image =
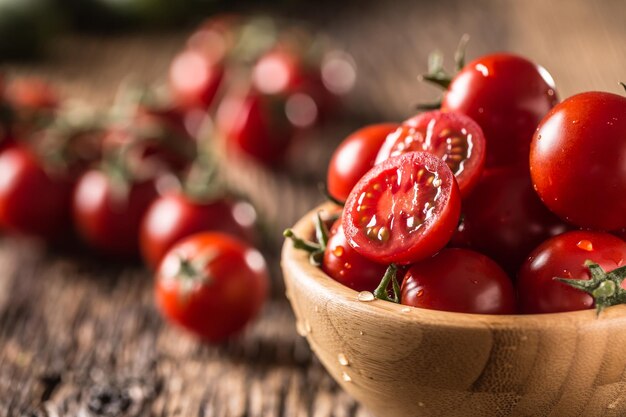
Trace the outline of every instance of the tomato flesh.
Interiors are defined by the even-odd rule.
[[[348,242],[360,254],[379,263],[391,263],[408,264],[431,256],[447,244],[457,225],[460,213],[460,193],[453,174],[445,163],[434,155],[422,152],[412,152],[397,157],[393,157],[374,167],[358,182],[350,194],[343,213],[342,222]]]
[[[517,290],[521,312],[526,314],[563,312],[590,309],[594,304],[593,298],[588,294],[572,287],[565,283],[554,280],[555,277],[586,280],[590,279],[589,269],[585,265],[585,261],[589,260],[598,264],[607,272],[623,266],[626,259],[626,242],[608,233],[581,231],[572,231],[552,238],[539,245],[531,254],[520,270],[517,282]]]
[[[464,249],[444,249],[433,257],[412,265],[405,275],[401,290],[401,304],[430,309],[466,313],[487,314],[513,314],[515,310],[515,295],[512,283],[506,273],[492,260],[486,256],[476,252]]]
[[[445,162],[455,175],[461,192],[463,196],[467,196],[479,179],[484,165],[485,157],[485,140],[480,126],[467,116],[460,113],[433,111],[420,114],[406,121],[395,131],[389,135],[377,155],[375,163],[380,163],[390,157],[413,151],[422,151],[431,153],[439,157]]]

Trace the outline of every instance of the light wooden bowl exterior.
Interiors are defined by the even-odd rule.
[[[282,250],[282,267],[288,295],[297,319],[299,333],[306,337],[312,349],[328,371],[342,387],[379,417],[416,417],[420,416],[467,417],[519,416],[530,417],[593,417],[626,415],[626,306],[611,307],[597,319],[594,311],[522,316],[496,316],[463,314],[413,308],[378,300],[369,302],[359,301],[356,292],[336,282],[308,262],[307,254],[295,249],[288,240]],[[312,220],[316,210],[303,217],[294,229],[299,236],[313,236]]]

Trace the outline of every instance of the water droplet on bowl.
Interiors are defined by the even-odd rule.
[[[375,300],[375,297],[373,293],[368,291],[362,291],[358,293],[357,298],[358,301],[366,302],[370,302]]]
[[[352,380],[352,379],[348,373],[344,372],[342,374],[342,379],[346,382],[351,382]]]
[[[401,310],[402,313],[409,313],[411,312],[411,308],[409,307],[403,307]]]
[[[347,358],[344,353],[339,353],[337,357],[339,364],[343,366],[349,366],[349,362]]]

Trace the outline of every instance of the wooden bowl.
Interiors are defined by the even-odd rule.
[[[359,301],[358,293],[340,284],[309,263],[307,254],[294,248],[288,240],[282,249],[282,267],[288,296],[296,316],[299,333],[306,337],[312,349],[333,378],[349,393],[379,417],[411,417],[416,416],[467,417],[478,416],[573,417],[626,416],[626,305],[608,308],[599,317],[592,311],[537,315],[478,315],[436,311],[403,306],[384,301]],[[293,229],[299,236],[313,237],[313,213],[331,206],[322,206],[302,218]]]

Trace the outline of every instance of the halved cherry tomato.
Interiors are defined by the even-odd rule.
[[[533,139],[530,155],[530,169],[535,188],[543,201],[551,210],[562,218],[584,228],[607,230],[616,230],[626,227],[626,174],[624,159],[626,148],[626,98],[619,95],[601,92],[587,92],[568,98],[554,108],[542,121]]]
[[[31,235],[50,240],[62,237],[70,227],[72,181],[63,173],[46,172],[37,157],[29,150],[20,146],[14,146],[0,153],[0,224],[3,229],[23,234]]]
[[[157,305],[164,316],[169,320],[183,327],[211,343],[219,343],[241,331],[259,312],[267,296],[269,282],[267,270],[263,257],[259,252],[238,240],[223,234],[206,232],[190,236],[176,245],[168,252],[157,270],[155,288]]]
[[[513,277],[528,255],[535,247],[548,238],[564,232],[572,228],[546,208],[533,190],[529,174],[526,169],[509,167],[489,170],[485,173],[472,193],[463,202],[463,220],[451,242],[451,246],[464,247],[478,251],[492,258]]]
[[[467,313],[486,314],[515,314],[516,307],[515,294],[512,282],[505,272],[491,259],[477,252],[463,249],[444,249],[431,258],[419,262],[411,266],[404,277],[401,289],[401,303],[407,305],[429,309]]]
[[[256,219],[256,214],[253,207],[248,203],[225,198],[219,198],[207,201],[196,201],[180,193],[169,193],[155,200],[146,212],[141,225],[140,238],[141,250],[144,260],[150,267],[155,268],[169,249],[176,243],[186,237],[196,233],[207,231],[220,231],[251,242],[254,238],[254,226]]]
[[[556,281],[555,277],[561,278],[586,280],[590,279],[590,272],[585,262],[589,260],[597,264],[608,272],[624,265],[626,258],[626,243],[620,239],[607,233],[583,231],[572,231],[552,238],[539,245],[531,254],[520,270],[517,282],[517,289],[520,309],[524,313],[551,313],[589,309],[593,307],[594,303],[592,296],[565,283]]]
[[[330,276],[337,281],[357,291],[374,291],[382,279],[387,267],[386,266],[372,261],[364,257],[354,250],[347,242],[340,218],[335,223],[331,229],[332,234],[328,240],[322,263],[322,269]]]
[[[558,101],[553,79],[544,68],[522,57],[504,53],[498,53],[481,57],[469,63],[454,77],[442,101],[441,110],[465,113],[480,125],[486,140],[486,166],[491,167],[512,165],[525,166],[528,161],[528,155],[533,134],[541,119]]]
[[[79,233],[88,244],[105,254],[123,258],[130,258],[139,254],[139,229],[142,218],[151,203],[157,196],[154,180],[125,183],[118,182],[109,175],[102,171],[94,169],[83,174],[78,181],[73,198],[73,213],[74,221]]]
[[[337,148],[334,152],[328,168],[327,179],[327,185],[329,194],[334,198],[340,201],[345,201],[353,187],[358,181],[374,164],[377,155],[388,134],[392,132],[397,128],[397,124],[391,123],[382,123],[364,127],[349,135]]]
[[[485,140],[480,126],[470,118],[462,113],[433,111],[419,114],[407,120],[394,132],[389,135],[380,150],[376,158],[376,163],[380,163],[390,157],[413,151],[429,152],[443,159],[455,175],[463,198],[467,196],[479,180],[482,172],[485,160]]]
[[[406,264],[415,262],[431,256],[446,245],[455,231],[459,219],[461,202],[459,189],[453,174],[445,162],[432,154],[421,152],[411,152],[397,157],[393,157],[374,167],[358,182],[350,194],[342,216],[342,222],[348,242],[360,254],[376,262],[388,264],[393,263]]]

